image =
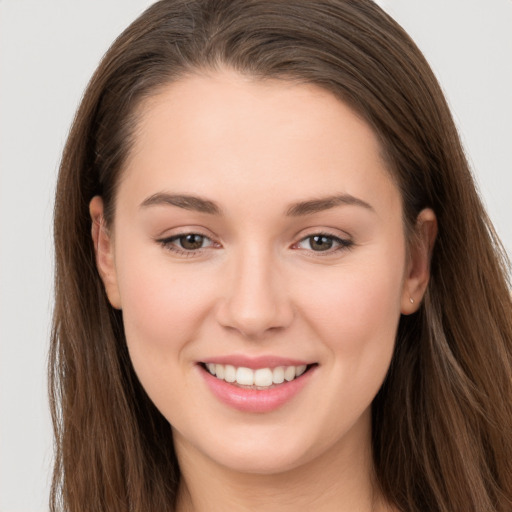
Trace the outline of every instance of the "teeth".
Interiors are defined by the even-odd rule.
[[[296,368],[293,366],[288,366],[290,367],[286,367],[284,373],[284,377],[286,381],[291,381],[295,378],[296,374]]]
[[[220,379],[224,379],[225,377],[225,372],[224,365],[216,364],[215,370],[216,376]]]
[[[264,368],[262,369],[258,369],[254,371],[254,384],[259,387],[267,387],[273,385],[273,371],[268,368]]]
[[[284,367],[278,367],[273,370],[273,383],[278,384],[284,383],[284,379],[285,371]]]
[[[254,385],[254,371],[251,369],[243,367],[239,367],[236,371],[236,379],[235,379],[238,384],[250,386]],[[223,378],[221,377],[217,375],[218,378]]]
[[[307,366],[306,365],[303,365],[296,367],[296,377],[298,377],[303,374],[306,370]]]
[[[225,381],[230,383],[235,382],[236,378],[236,369],[234,366],[230,365],[226,365],[225,368],[224,375],[224,379]]]
[[[297,366],[277,367],[273,369],[269,368],[262,368],[254,370],[244,367],[235,367],[231,365],[227,365],[207,363],[206,367],[210,373],[220,379],[230,383],[235,383],[246,386],[255,386],[258,388],[270,387],[274,384],[281,384],[285,381],[291,381],[300,376],[306,371],[307,366],[303,365]]]

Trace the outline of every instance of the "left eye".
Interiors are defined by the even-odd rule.
[[[213,242],[207,237],[203,235],[195,233],[189,233],[185,234],[174,236],[161,241],[162,245],[174,250],[191,251],[195,251],[213,245]]]
[[[350,242],[333,236],[322,234],[315,234],[302,239],[297,245],[299,248],[304,249],[311,250],[315,252],[325,252],[333,249],[335,250],[350,246]]]

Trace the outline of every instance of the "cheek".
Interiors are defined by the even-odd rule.
[[[359,275],[355,275],[345,283],[343,292],[338,295],[338,303],[340,310],[344,311],[343,321],[351,330],[379,334],[387,338],[394,333],[394,327],[399,316],[401,291],[401,274],[392,272],[388,267],[382,273],[377,270],[373,272],[369,269]]]
[[[344,325],[363,330],[367,328],[377,327],[386,323],[386,319],[397,316],[400,310],[400,303],[402,283],[402,273],[384,266],[380,268],[368,266],[364,268],[342,268],[328,276],[328,279],[311,282],[307,290],[302,293],[303,300],[307,305],[307,310],[326,326]]]
[[[171,266],[166,258],[151,258],[144,249],[139,253],[133,248],[119,263],[118,270],[120,292],[122,303],[123,321],[128,349],[134,369],[143,387],[155,405],[168,420],[180,424],[190,411],[184,404],[192,404],[195,398],[184,390],[191,388],[189,381],[191,360],[189,350],[199,335],[199,331],[214,302],[212,276],[208,280],[202,271],[192,271],[192,266]],[[182,389],[181,393],[173,393],[174,389]]]
[[[352,263],[341,266],[324,279],[317,279],[305,284],[309,291],[303,288],[301,308],[311,330],[317,333],[331,355],[332,364],[343,366],[343,374],[349,373],[354,375],[360,372],[362,376],[373,370],[385,374],[393,351],[397,327],[400,316],[400,304],[404,263],[404,252],[396,251],[392,254],[368,257],[362,256]]]
[[[122,304],[123,318],[127,342],[135,364],[169,364],[176,361],[176,357],[186,345],[190,341],[197,337],[197,332],[212,303],[212,280],[202,276],[200,271],[192,272],[192,266],[185,265],[181,267],[171,266],[165,258],[156,259],[142,249],[138,255],[136,250],[132,250],[130,255],[124,258],[118,265],[119,286]]]

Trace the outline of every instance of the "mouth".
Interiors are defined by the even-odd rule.
[[[206,372],[220,380],[242,389],[247,389],[263,391],[272,389],[297,380],[308,372],[314,367],[318,366],[317,363],[309,364],[255,368],[251,368],[226,364],[204,362],[199,364]]]

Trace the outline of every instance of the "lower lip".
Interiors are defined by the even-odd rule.
[[[311,368],[305,373],[292,381],[280,384],[268,389],[261,390],[238,387],[214,376],[201,366],[199,366],[202,375],[209,388],[216,397],[223,403],[239,411],[251,413],[265,413],[273,411],[279,408],[288,402],[301,391],[310,380],[317,367],[315,366]]]

